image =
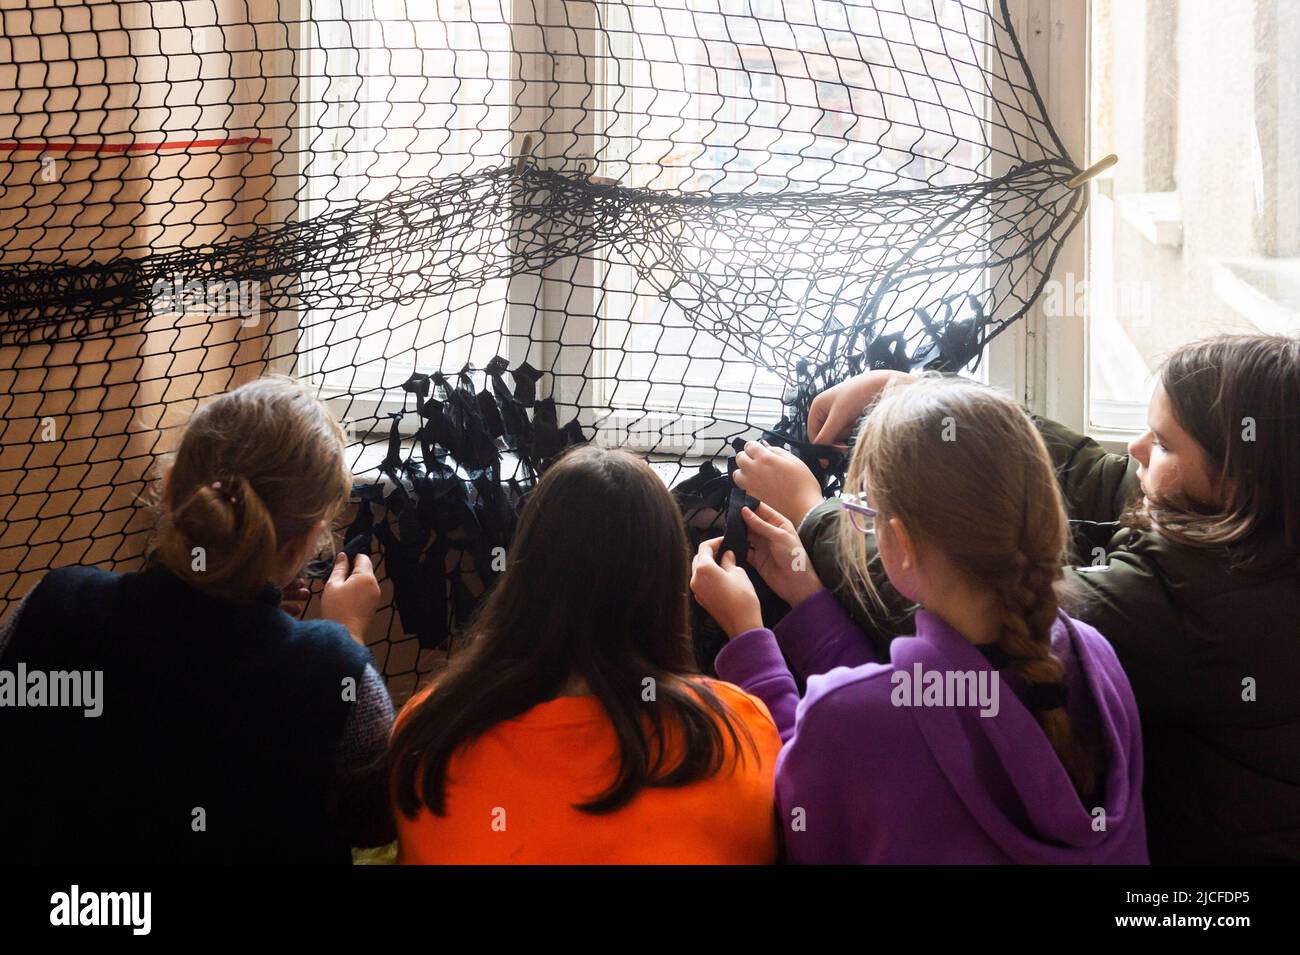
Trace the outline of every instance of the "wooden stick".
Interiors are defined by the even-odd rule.
[[[515,176],[523,173],[527,160],[531,154],[533,147],[533,137],[531,133],[526,133],[523,139],[521,151],[516,161],[514,169]]]
[[[1115,165],[1118,161],[1117,155],[1112,153],[1077,174],[1067,182],[1067,188],[1074,189],[1086,183],[1104,171]]]

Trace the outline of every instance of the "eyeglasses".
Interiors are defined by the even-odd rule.
[[[855,529],[864,534],[873,533],[873,527],[870,522],[876,517],[878,512],[867,504],[865,493],[843,494],[840,498],[841,508],[848,513],[850,519]]]

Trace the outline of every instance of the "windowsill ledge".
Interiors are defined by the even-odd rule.
[[[1284,258],[1255,258],[1219,260],[1213,264],[1212,280],[1214,292],[1224,303],[1265,333],[1294,334],[1300,330],[1300,257]]]
[[[1152,244],[1173,248],[1181,248],[1183,240],[1183,228],[1180,195],[1176,192],[1168,192],[1123,194],[1115,201],[1121,218]]]

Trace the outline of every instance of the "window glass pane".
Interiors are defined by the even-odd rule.
[[[335,214],[352,202],[375,202],[399,190],[428,189],[444,178],[500,166],[510,144],[512,54],[510,29],[501,0],[439,0],[426,6],[389,0],[335,0],[311,5],[311,18],[303,23],[302,141],[303,215],[306,219],[327,210]],[[363,260],[349,276],[334,268],[331,284],[341,294],[304,318],[299,374],[315,375],[327,393],[383,396],[412,372],[456,371],[467,362],[481,368],[501,350],[507,305],[507,279],[494,277],[478,284],[454,281],[453,265],[462,274],[478,273],[507,239],[506,222],[487,222],[476,247],[457,249],[455,258],[415,243],[413,251],[390,246]],[[349,288],[355,288],[355,306],[348,305]],[[384,302],[376,307],[370,303],[381,292]]]
[[[651,2],[605,5],[610,49],[602,86],[610,147],[602,171],[630,186],[692,195],[941,187],[971,182],[987,173],[991,150],[985,120],[994,102],[988,79],[989,20],[956,3],[905,2],[875,5],[829,0],[808,4],[770,0],[726,0],[718,6],[691,6],[690,29],[674,35],[668,15]],[[604,269],[594,367],[596,405],[674,410],[741,424],[771,426],[781,415],[782,377],[774,371],[798,353],[800,338],[820,336],[827,309],[810,306],[805,316],[774,316],[767,299],[731,314],[732,303],[719,303],[720,326],[738,329],[723,340],[695,326],[638,271],[635,257],[611,256]],[[775,287],[796,273],[836,276],[846,288],[807,288],[810,303],[832,297],[852,305],[852,276],[868,276],[862,253],[874,236],[814,236],[802,246],[778,215],[763,214],[745,224],[770,240],[757,262],[741,228],[691,236],[683,251],[690,269],[767,270]],[[906,315],[927,288],[900,291],[895,308]],[[848,325],[857,317],[854,309],[836,315]]]
[[[1101,428],[1142,429],[1154,371],[1173,348],[1195,338],[1223,332],[1300,332],[1300,4],[1287,0],[1091,0],[1091,156],[1117,153],[1121,162],[1094,187],[1090,218],[1089,274],[1086,282],[1066,275],[1061,282],[1062,307],[1089,318],[1091,425]]]

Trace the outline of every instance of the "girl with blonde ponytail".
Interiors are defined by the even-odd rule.
[[[1060,611],[1057,591],[1067,548],[1067,521],[1050,459],[1031,422],[1011,399],[976,383],[938,376],[887,391],[864,420],[847,472],[839,559],[845,577],[869,606],[885,602],[867,568],[873,550],[896,593],[918,605],[915,636],[894,638],[883,655],[822,585],[790,520],[766,504],[745,515],[752,547],[751,564],[793,609],[771,630],[763,628],[752,586],[729,553],[716,560],[717,540],[702,545],[692,585],[700,601],[732,638],[716,660],[718,674],[763,698],[787,742],[777,769],[777,794],[788,857],[797,862],[1009,863],[1147,862],[1142,805],[1141,736],[1131,689],[1108,643],[1096,630]],[[771,449],[752,445],[740,458],[740,472],[757,470]],[[807,683],[801,700],[795,676]]]
[[[283,595],[307,560],[330,541],[326,529],[350,496],[343,430],[325,405],[287,378],[266,377],[209,400],[190,419],[163,482],[157,540],[143,571],[119,575],[93,567],[66,567],[48,573],[0,633],[0,658],[5,668],[77,670],[98,675],[102,691],[93,720],[78,711],[26,709],[0,724],[0,746],[28,770],[27,784],[0,795],[0,820],[20,822],[5,839],[20,855],[103,861],[244,862],[259,856],[278,861],[350,861],[349,847],[390,841],[392,826],[372,826],[386,815],[386,794],[379,765],[393,718],[391,702],[362,638],[380,590],[367,557],[340,555],[320,600],[322,619],[303,621],[282,610]]]

